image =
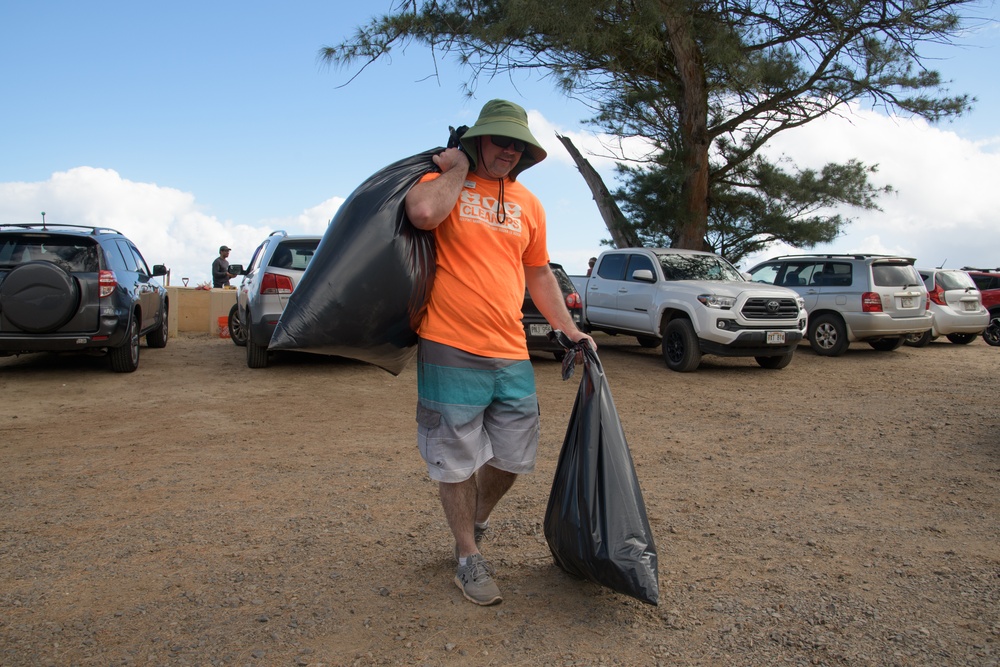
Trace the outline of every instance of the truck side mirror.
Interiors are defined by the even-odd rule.
[[[632,279],[636,281],[642,282],[655,283],[655,278],[652,271],[648,269],[637,269],[632,274]]]

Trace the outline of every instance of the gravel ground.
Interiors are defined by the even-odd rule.
[[[670,373],[655,350],[642,349],[632,339],[600,337],[600,353],[633,455],[659,554],[660,605],[654,607],[567,576],[554,566],[541,530],[546,501],[579,376],[564,383],[554,359],[535,359],[543,427],[537,472],[520,480],[496,511],[482,550],[495,565],[505,600],[499,607],[475,608],[453,586],[452,544],[436,495],[415,447],[415,371],[411,364],[399,377],[351,360],[290,353],[275,356],[270,369],[246,369],[242,349],[215,337],[186,335],[161,350],[143,348],[138,372],[113,375],[99,358],[41,355],[0,359],[0,454],[0,664],[5,665],[610,665],[1000,665],[1000,351],[978,340],[965,347],[943,341],[882,354],[857,343],[840,359],[819,358],[804,346],[787,369],[767,372],[751,360],[708,357],[695,374]]]

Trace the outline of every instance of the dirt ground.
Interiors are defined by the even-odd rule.
[[[0,665],[777,665],[999,665],[1000,652],[1000,351],[978,340],[965,347],[944,341],[883,354],[857,343],[841,359],[820,358],[803,346],[788,369],[767,372],[749,359],[706,358],[697,373],[667,371],[657,350],[642,349],[632,339],[600,337],[600,352],[636,466],[659,555],[660,604],[657,608],[568,576],[554,566],[542,530],[546,501],[580,374],[565,383],[552,357],[535,358],[543,427],[537,473],[521,478],[495,512],[483,551],[495,565],[505,602],[483,609],[465,601],[453,583],[452,543],[437,497],[415,446],[415,370],[412,363],[399,377],[356,361],[296,353],[279,354],[268,369],[249,370],[241,347],[206,335],[181,335],[161,350],[143,348],[136,374],[111,374],[101,358],[40,355],[0,359],[0,454]]]

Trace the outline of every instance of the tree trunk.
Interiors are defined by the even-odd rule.
[[[575,162],[580,172],[591,191],[600,213],[611,235],[613,244],[615,248],[638,247],[642,245],[629,226],[627,220],[608,190],[600,176],[574,145],[570,138],[557,134],[558,138],[563,144]]]
[[[680,129],[682,141],[684,176],[681,188],[681,199],[686,205],[678,220],[672,244],[679,249],[710,250],[706,241],[708,226],[709,156],[710,141],[707,134],[708,112],[707,87],[703,59],[694,36],[691,18],[684,11],[685,3],[672,0],[663,0],[662,5],[670,47],[675,59],[683,97],[680,104]]]

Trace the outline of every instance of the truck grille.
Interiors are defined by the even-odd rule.
[[[797,319],[799,311],[796,300],[791,298],[751,298],[746,301],[741,311],[742,315],[749,320],[778,320]]]

